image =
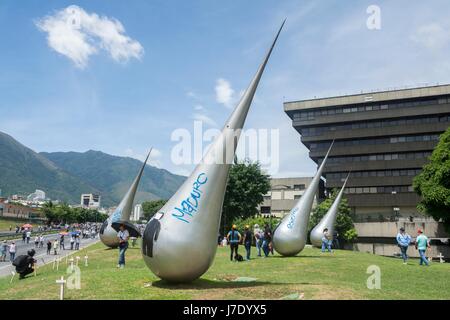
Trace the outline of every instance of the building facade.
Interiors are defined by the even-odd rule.
[[[284,110],[292,120],[292,124],[301,136],[301,141],[309,150],[309,157],[319,165],[333,140],[334,144],[326,164],[323,175],[326,179],[325,190],[341,187],[345,177],[351,171],[345,192],[355,220],[355,226],[358,232],[358,242],[355,246],[361,250],[386,255],[396,254],[398,249],[395,245],[396,228],[403,226],[415,233],[410,225],[418,226],[433,238],[448,238],[449,236],[433,219],[425,217],[418,212],[417,205],[420,199],[413,189],[413,179],[422,169],[438,142],[439,136],[450,126],[450,85],[437,86],[371,93],[289,102],[284,103]],[[436,242],[436,253],[450,254],[449,246]]]
[[[290,212],[290,211],[312,181],[312,177],[299,177],[297,178],[274,178],[270,179],[271,190],[264,196],[264,201],[258,208],[260,214],[264,216],[269,216],[282,217]],[[317,199],[323,190],[323,182],[321,182],[318,195],[316,196],[314,204],[317,204]]]
[[[421,217],[416,208],[420,197],[413,191],[412,183],[414,176],[420,173],[422,167],[427,161],[438,141],[439,137],[450,125],[450,84],[441,86],[429,87],[318,99],[284,103],[285,112],[291,117],[293,126],[301,135],[301,141],[310,151],[309,156],[319,165],[333,140],[335,141],[323,174],[326,179],[326,189],[339,188],[347,174],[351,171],[350,178],[347,184],[346,192],[349,204],[359,222],[407,219]]]
[[[87,208],[97,209],[100,208],[100,203],[101,199],[100,195],[94,194],[82,194],[81,197],[81,206]]]
[[[8,218],[29,219],[41,218],[42,217],[41,213],[39,209],[40,208],[27,206],[7,200],[6,198],[0,198],[0,217]]]

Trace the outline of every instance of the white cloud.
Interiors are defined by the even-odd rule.
[[[194,108],[194,110],[201,111],[205,110],[205,108],[201,105],[195,105]]]
[[[197,120],[195,121],[200,121],[213,127],[218,127],[218,125],[214,120],[207,116],[202,114],[196,113],[194,113],[192,117],[192,119]]]
[[[215,92],[216,92],[216,100],[217,102],[222,104],[229,108],[233,107],[232,106],[234,91],[231,87],[230,83],[226,80],[222,78],[220,78],[216,80]]]
[[[444,27],[437,23],[432,23],[420,26],[410,38],[415,42],[431,50],[440,49],[446,45],[450,42],[450,32],[444,28]]]
[[[143,48],[139,42],[130,38],[125,34],[125,30],[121,22],[114,18],[110,18],[87,12],[78,6],[72,5],[36,21],[36,26],[42,31],[46,32],[48,45],[54,50],[72,60],[78,68],[85,68],[91,55],[95,54],[102,50],[106,51],[116,62],[125,62],[132,58],[140,59],[144,52]]]

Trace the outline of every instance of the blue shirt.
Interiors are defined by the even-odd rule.
[[[404,234],[398,233],[396,238],[397,242],[400,246],[409,246],[411,239],[410,235],[406,234],[406,233]]]
[[[240,233],[236,230],[231,230],[230,232],[229,230],[228,236],[230,240],[230,243],[238,243],[239,241]]]

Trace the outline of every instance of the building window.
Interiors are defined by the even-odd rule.
[[[304,190],[306,186],[304,185],[306,184],[294,184],[294,190]]]
[[[270,214],[271,212],[271,207],[269,206],[261,206],[260,209],[260,213],[263,214]]]

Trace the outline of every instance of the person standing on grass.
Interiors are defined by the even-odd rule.
[[[399,232],[396,237],[397,242],[402,254],[403,264],[407,264],[408,257],[407,254],[407,250],[409,245],[411,241],[411,236],[405,232],[405,230],[402,226],[399,230]]]
[[[265,224],[264,233],[263,243],[262,245],[265,257],[269,257],[268,256],[271,250],[270,246],[272,241],[272,231],[268,224],[267,223]]]
[[[247,226],[246,224],[245,228],[243,241],[245,249],[246,249],[246,260],[250,261],[251,249],[253,235],[248,224]]]
[[[125,229],[125,225],[121,223],[120,227],[120,231],[118,232],[119,244],[119,255],[118,268],[124,268],[125,264],[125,253],[128,247],[128,241],[130,237],[128,230]]]
[[[239,243],[241,240],[241,235],[236,229],[236,225],[233,225],[231,230],[227,235],[227,240],[230,245],[230,252],[231,250],[230,256],[230,260],[233,261],[233,254],[234,252],[234,257],[237,257],[238,253],[238,249]]]
[[[331,247],[331,242],[330,235],[328,231],[328,228],[326,228],[323,230],[322,245],[322,252],[325,252],[325,248],[329,249],[328,250],[328,252],[332,252]]]
[[[418,251],[419,251],[420,259],[420,265],[426,264],[424,265],[429,266],[429,263],[426,257],[426,252],[427,248],[430,248],[429,240],[428,239],[423,233],[421,229],[418,229],[418,235],[416,239],[415,246]]]
[[[260,229],[258,224],[255,224],[254,227],[254,232],[255,246],[258,253],[257,254],[258,257],[261,257],[262,238],[261,235],[261,229]]]
[[[9,248],[10,260],[12,263],[15,258],[16,250],[16,245],[14,241],[10,244]]]

